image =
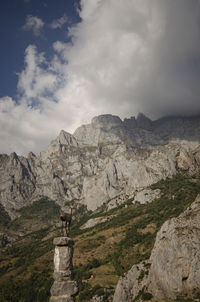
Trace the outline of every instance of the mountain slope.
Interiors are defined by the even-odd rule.
[[[166,220],[172,217],[176,217],[190,205],[200,191],[200,182],[199,175],[189,177],[180,174],[173,178],[164,180],[154,185],[149,189],[162,191],[160,197],[148,204],[132,204],[133,200],[129,199],[122,205],[108,211],[104,206],[98,213],[87,213],[82,206],[75,211],[70,235],[75,241],[74,257],[75,275],[79,283],[80,293],[77,301],[88,301],[96,294],[104,297],[104,301],[108,301],[108,296],[113,293],[119,277],[140,261],[146,261],[150,256],[158,230]],[[0,300],[5,302],[30,301],[47,301],[51,284],[53,269],[53,238],[61,234],[61,230],[57,224],[59,217],[59,207],[54,202],[47,199],[42,199],[20,210],[21,216],[11,222],[7,227],[8,233],[20,233],[19,237],[11,244],[8,236],[8,244],[0,249]],[[99,218],[100,222],[93,226],[85,228],[85,222]]]
[[[141,297],[146,301],[145,297],[153,298],[159,301],[161,300],[184,299],[193,299],[199,301],[200,293],[200,286],[199,263],[200,255],[199,251],[200,245],[200,227],[199,223],[200,219],[200,195],[198,195],[196,199],[188,209],[183,212],[179,217],[168,220],[164,223],[157,235],[155,243],[150,258],[146,261],[133,266],[124,277],[121,277],[116,288],[113,302],[117,302],[138,301]]]
[[[93,118],[91,124],[80,126],[73,135],[62,130],[57,138],[37,157],[32,153],[26,158],[13,153],[9,155],[0,155],[0,205],[13,219],[17,215],[16,210],[37,199],[41,196],[47,196],[62,206],[67,202],[72,201],[86,205],[88,209],[94,211],[100,206],[112,199],[119,199],[124,200],[133,196],[135,192],[162,179],[173,176],[180,170],[188,170],[189,174],[197,172],[200,161],[200,147],[199,143],[200,131],[200,117],[186,118],[164,118],[156,121],[152,121],[140,113],[137,119],[133,118],[122,121],[118,116],[104,115]]]
[[[30,152],[27,158],[13,153],[9,155],[0,155],[0,272],[0,301],[48,301],[49,289],[51,284],[53,251],[52,238],[61,234],[58,223],[60,208],[73,204],[75,209],[71,235],[75,240],[75,251],[74,260],[76,276],[80,289],[78,301],[88,301],[96,294],[106,301],[113,292],[119,276],[125,273],[134,265],[142,262],[138,279],[145,281],[143,274],[147,269],[149,259],[157,233],[167,219],[176,217],[192,203],[200,191],[199,173],[200,163],[200,117],[186,118],[181,117],[165,118],[153,122],[142,114],[135,118],[127,119],[123,121],[118,117],[110,115],[95,117],[90,124],[81,126],[72,135],[62,130],[57,138],[51,142],[47,149],[41,152],[39,157]]]

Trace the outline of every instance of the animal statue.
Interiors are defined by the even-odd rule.
[[[72,219],[72,214],[73,208],[71,205],[70,208],[71,209],[70,213],[65,213],[67,212],[62,211],[60,215],[60,218],[62,222],[62,226],[64,235],[64,237],[67,237],[69,233],[71,223]]]

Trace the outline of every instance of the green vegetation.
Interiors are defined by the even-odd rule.
[[[0,203],[0,227],[7,227],[10,221],[10,217],[9,216],[2,205]]]
[[[19,212],[23,217],[24,218],[29,218],[33,219],[34,218],[38,218],[38,214],[41,220],[41,217],[43,221],[48,221],[55,217],[55,216],[59,215],[60,211],[60,207],[53,201],[47,198],[48,197],[44,197],[37,201],[36,201],[30,205],[22,208],[22,209],[19,210]]]
[[[155,200],[151,203],[144,205],[135,205],[131,206],[126,209],[121,209],[120,213],[110,221],[99,227],[100,229],[106,228],[123,226],[127,224],[127,222],[132,220],[137,217],[136,222],[126,228],[125,237],[116,246],[115,251],[111,257],[117,274],[121,275],[129,269],[130,269],[133,264],[138,263],[143,260],[148,259],[152,250],[157,232],[166,220],[177,216],[182,212],[193,202],[200,190],[200,182],[198,176],[195,182],[193,178],[188,178],[178,175],[171,179],[164,180],[150,187],[153,189],[161,189],[162,195],[159,199]],[[155,225],[155,231],[142,233],[137,230],[139,230],[147,228],[148,231],[148,225]],[[117,210],[112,211],[117,213]]]
[[[143,300],[151,300],[153,297],[151,293],[146,292],[145,291],[142,295]]]
[[[103,298],[103,300],[101,300],[106,302],[110,294],[111,293],[106,291],[99,285],[98,284],[93,287],[91,287],[91,285],[87,283],[83,285],[83,288],[81,288],[81,291],[78,298],[78,301],[89,301],[92,297],[96,295],[98,296],[102,296]]]
[[[145,287],[143,287],[143,289],[139,291],[138,295],[137,296],[133,301],[134,302],[139,301],[139,300],[141,297],[143,301],[150,300],[153,298],[152,294],[145,291]]]
[[[49,288],[50,288],[52,284],[52,280],[50,276],[44,272],[42,273],[44,274],[39,274],[33,273],[30,275],[28,279],[17,279],[11,278],[1,283],[0,294],[0,301],[3,302],[28,302],[26,301],[33,302],[40,302],[38,301],[48,302],[50,294],[49,293]]]
[[[49,299],[49,292],[52,282],[52,250],[53,248],[52,239],[43,240],[51,231],[51,223],[56,220],[59,212],[59,206],[47,198],[41,198],[41,199],[26,207],[22,208],[19,212],[21,216],[8,224],[8,228],[12,231],[19,230],[23,231],[27,229],[26,234],[13,244],[4,249],[0,250],[0,301],[3,302],[41,302],[47,302]],[[51,253],[51,257],[49,257],[49,253]]]
[[[120,206],[107,212],[105,205],[96,213],[87,212],[85,206],[77,206],[74,214],[76,218],[72,223],[70,235],[75,240],[75,251],[74,256],[75,278],[78,282],[80,291],[77,298],[78,302],[87,301],[94,295],[103,296],[104,301],[108,301],[108,297],[113,291],[119,276],[130,269],[132,265],[149,258],[153,247],[156,235],[161,226],[166,220],[177,216],[187,208],[195,199],[200,190],[200,182],[199,175],[192,177],[187,177],[183,175],[178,175],[173,178],[164,180],[151,186],[152,189],[160,189],[162,193],[161,197],[151,203],[144,205],[137,204],[133,206],[131,198],[126,203],[127,207]],[[53,259],[53,249],[52,238],[61,235],[61,230],[54,227],[59,220],[60,207],[45,197],[18,211],[22,215],[11,223],[5,217],[5,223],[11,231],[17,230],[23,234],[20,239],[10,246],[5,247],[0,250],[0,302],[17,302],[32,301],[43,302],[48,301],[50,288],[52,283]],[[89,229],[81,230],[80,228],[89,218],[112,215],[109,221],[97,225]],[[145,274],[148,274],[149,264],[144,264],[145,268],[139,276],[139,280],[143,280]],[[139,295],[145,300],[150,300],[152,295],[144,290]]]
[[[93,260],[89,262],[85,265],[81,265],[77,267],[74,268],[75,276],[76,281],[78,282],[82,282],[82,280],[87,279],[89,279],[91,277],[92,273],[90,270],[93,268],[96,268],[103,264],[103,261],[99,260],[95,258]]]

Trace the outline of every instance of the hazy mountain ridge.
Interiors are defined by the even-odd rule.
[[[131,197],[139,190],[166,177],[171,177],[180,169],[193,173],[199,169],[200,157],[200,117],[177,117],[165,118],[153,121],[139,113],[137,119],[133,117],[122,121],[119,117],[110,115],[103,115],[93,118],[91,124],[80,126],[73,135],[62,130],[57,138],[51,142],[47,149],[42,152],[36,157],[33,153],[29,153],[28,157],[19,156],[15,153],[9,155],[0,155],[0,203],[12,218],[16,216],[16,210],[22,207],[40,196],[46,196],[54,200],[60,205],[64,205],[66,201],[75,200],[86,205],[89,209],[94,210],[105,202],[116,197],[121,199]]]

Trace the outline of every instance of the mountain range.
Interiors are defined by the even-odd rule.
[[[118,283],[114,296],[114,302],[138,301],[151,300],[152,296],[159,300],[171,300],[179,298],[197,298],[200,291],[200,277],[198,272],[199,246],[199,204],[200,182],[199,178],[200,162],[200,116],[186,117],[176,116],[163,118],[153,121],[143,114],[122,121],[118,116],[108,114],[94,117],[90,124],[83,125],[76,130],[73,135],[63,130],[38,156],[30,152],[26,158],[15,153],[0,155],[0,236],[3,256],[0,264],[3,274],[2,280],[9,278],[9,271],[15,275],[17,280],[21,275],[17,251],[27,251],[26,256],[37,262],[43,263],[45,255],[53,252],[49,241],[60,232],[56,224],[60,208],[67,209],[71,205],[75,207],[74,220],[71,235],[75,237],[75,262],[77,278],[81,285],[81,289],[78,301],[111,301],[114,286]],[[105,276],[112,276],[111,289],[105,289],[106,285],[100,278],[103,269],[106,282],[110,282]],[[99,282],[104,289],[99,296],[90,296],[91,292],[99,293]],[[39,276],[29,261],[24,268],[32,271]],[[96,273],[98,282],[88,278]],[[51,271],[51,262],[48,262],[48,275]],[[37,301],[48,301],[44,296]],[[0,290],[0,298],[6,297]],[[171,282],[172,274],[177,277]],[[81,283],[85,277],[88,283]],[[29,246],[35,251],[35,257]],[[6,283],[4,288],[11,286]],[[118,282],[117,274],[121,276]]]
[[[54,200],[62,206],[71,201],[86,205],[88,209],[93,211],[112,200],[112,204],[121,202],[146,187],[161,180],[176,174],[179,170],[188,170],[192,173],[196,171],[200,162],[200,117],[167,117],[154,121],[141,114],[136,118],[132,117],[123,121],[119,117],[111,115],[101,115],[92,119],[91,124],[80,126],[73,135],[62,130],[57,138],[50,143],[48,147],[37,156],[30,152],[26,158],[15,153],[8,155],[0,154],[0,204],[12,219],[16,216],[16,211],[41,196],[46,196]]]

